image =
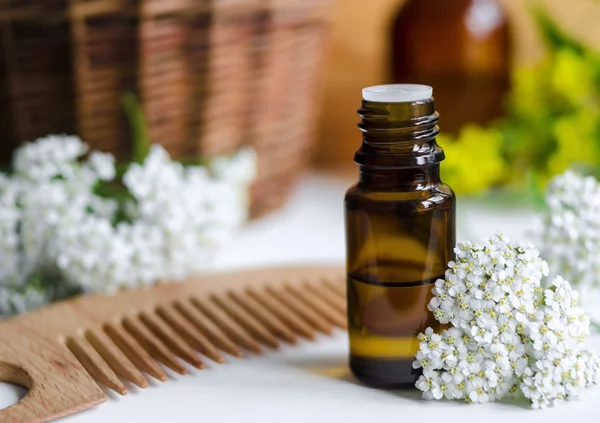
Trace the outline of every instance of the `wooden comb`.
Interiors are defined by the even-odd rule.
[[[218,363],[225,362],[225,354],[241,358],[246,351],[260,355],[264,347],[277,348],[281,342],[294,343],[300,338],[314,339],[318,332],[330,334],[335,327],[346,328],[344,271],[338,267],[305,267],[247,271],[198,277],[183,282],[123,291],[116,295],[94,294],[59,303],[0,323],[0,379],[26,386],[30,391],[20,402],[0,411],[0,422],[43,422],[78,412],[104,402],[106,398],[96,381],[121,394],[128,392],[120,377],[142,388],[149,386],[144,373],[162,381],[168,377],[158,362],[180,374],[187,373],[180,360],[202,369],[206,358]]]

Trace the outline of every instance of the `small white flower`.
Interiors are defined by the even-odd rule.
[[[88,163],[90,167],[95,173],[100,180],[107,181],[114,179],[116,174],[115,167],[115,159],[113,155],[105,153],[95,151],[90,154],[88,159]]]
[[[471,402],[485,402],[516,395],[520,389],[536,408],[546,407],[577,396],[582,388],[598,382],[600,364],[596,355],[582,348],[582,342],[589,333],[589,320],[577,303],[578,295],[563,278],[554,278],[545,291],[542,287],[543,278],[547,275],[547,265],[532,246],[513,244],[503,236],[497,235],[480,244],[462,243],[455,248],[458,260],[450,263],[445,280],[437,281],[429,307],[435,317],[442,322],[448,317],[452,327],[437,335],[429,328],[419,336],[421,343],[414,366],[430,372],[417,387],[427,389],[423,394],[425,399],[458,398]]]
[[[153,146],[143,164],[130,164],[123,178],[127,200],[121,201],[96,195],[97,188],[107,182],[112,182],[116,174],[114,156],[93,151],[85,158],[89,148],[78,137],[50,136],[24,145],[16,150],[11,177],[0,175],[0,318],[26,310],[77,290],[113,292],[123,287],[146,285],[162,280],[176,280],[209,267],[216,247],[227,241],[247,217],[250,185],[256,169],[256,154],[246,149],[235,155],[215,159],[210,169],[196,166],[186,167],[172,160],[162,147]]]
[[[484,403],[488,401],[489,397],[488,393],[484,391],[483,387],[478,387],[474,389],[469,393],[469,398],[471,402],[478,403]]]
[[[600,218],[598,211],[600,204],[600,184],[594,177],[583,177],[571,171],[555,177],[548,186],[546,196],[548,208],[542,217],[543,223],[539,234],[542,255],[548,260],[551,276],[561,275],[584,294],[581,298],[584,305],[589,305],[589,311],[594,312],[595,306],[600,299],[600,224]],[[591,313],[593,317],[600,318],[600,313]]]

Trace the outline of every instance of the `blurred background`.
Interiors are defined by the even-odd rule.
[[[362,87],[395,82],[423,83],[433,86],[442,132],[438,140],[446,152],[441,174],[461,198],[458,204],[458,240],[473,239],[499,231],[517,239],[527,239],[533,205],[542,205],[544,187],[551,177],[571,167],[600,177],[600,0],[68,0],[0,0],[0,171],[9,170],[12,154],[21,143],[51,134],[77,134],[93,148],[112,153],[123,163],[137,160],[150,142],[163,145],[173,157],[186,163],[201,163],[207,158],[235,153],[242,146],[251,145],[258,154],[258,174],[252,189],[251,213],[255,218],[216,257],[214,267],[220,270],[310,262],[343,263],[345,255],[342,201],[345,189],[357,179],[352,156],[362,140],[357,126]],[[138,413],[157,410],[139,402]],[[21,204],[11,200],[10,209],[20,212]],[[343,339],[335,353],[346,354]],[[21,301],[20,290],[6,291]],[[251,381],[253,387],[263,378],[261,373]],[[19,235],[21,225],[15,219],[14,232]],[[0,294],[9,281],[0,280]]]
[[[132,156],[139,137],[164,145],[173,156],[185,160],[233,152],[241,145],[252,144],[259,155],[259,175],[253,190],[253,215],[259,215],[282,206],[298,176],[311,165],[329,171],[354,172],[352,156],[361,139],[356,126],[361,87],[389,82],[415,82],[433,85],[443,133],[439,141],[448,153],[442,176],[461,194],[477,195],[502,186],[537,193],[551,176],[573,166],[594,173],[600,160],[600,31],[595,23],[600,19],[599,0],[375,0],[368,2],[357,0],[2,0],[0,6],[0,161],[8,164],[13,149],[22,142],[51,133],[77,133],[94,148],[112,152],[125,161]]]
[[[478,195],[494,187],[507,186],[527,191],[520,198],[535,196],[551,176],[573,166],[596,174],[600,141],[598,110],[600,82],[600,65],[597,52],[600,45],[600,33],[596,23],[600,17],[600,2],[593,0],[538,0],[534,1],[506,0],[411,0],[407,1],[385,0],[369,2],[348,0],[334,2],[331,48],[325,66],[325,98],[319,133],[317,164],[326,167],[347,168],[360,136],[355,129],[355,107],[362,87],[389,82],[420,82],[433,86],[443,136],[437,139],[447,152],[447,158],[442,167],[443,177],[460,194]],[[507,202],[496,190],[495,196]]]

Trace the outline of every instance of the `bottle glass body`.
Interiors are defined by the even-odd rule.
[[[425,82],[435,87],[437,107],[443,117],[444,132],[457,133],[462,125],[468,122],[483,124],[502,115],[503,98],[509,86],[510,64],[510,39],[509,22],[498,0],[408,0],[399,10],[393,25],[391,44],[392,79],[396,82],[410,81],[420,83]]]
[[[363,145],[354,158],[360,167],[360,181],[348,190],[345,199],[347,258],[347,287],[351,369],[358,378],[371,385],[386,388],[413,386],[419,374],[411,367],[419,344],[417,335],[428,327],[438,329],[439,325],[427,308],[433,283],[443,276],[448,263],[452,258],[455,241],[455,202],[452,190],[440,181],[439,164],[444,154],[435,142],[437,116],[431,99],[423,102],[409,103],[373,103],[364,101],[359,113],[362,117]]]

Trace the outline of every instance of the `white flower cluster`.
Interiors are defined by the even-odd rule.
[[[450,262],[444,278],[436,282],[429,308],[439,322],[452,326],[438,335],[429,328],[419,335],[420,345],[413,367],[423,369],[423,374],[416,383],[426,399],[462,399],[468,402],[487,402],[521,393],[531,401],[533,407],[543,407],[577,396],[582,388],[600,382],[600,362],[596,354],[583,348],[583,342],[589,333],[589,319],[578,305],[578,295],[562,277],[555,278],[551,287],[544,289],[541,281],[548,273],[548,267],[533,246],[513,244],[501,235],[495,235],[480,244],[461,243],[455,248],[456,262]]]
[[[120,288],[148,284],[161,280],[179,279],[209,266],[216,247],[231,236],[247,216],[250,184],[255,177],[256,159],[254,151],[246,149],[231,157],[218,157],[209,167],[185,166],[172,160],[161,146],[153,146],[143,164],[130,164],[121,178],[116,178],[115,158],[109,154],[88,151],[88,146],[77,137],[50,136],[20,147],[14,157],[13,172],[10,176],[0,175],[0,317],[24,311],[75,290],[92,291],[113,291]],[[118,195],[105,195],[99,192],[98,186],[112,187]]]
[[[591,310],[593,305],[597,305],[600,301],[600,213],[600,183],[593,177],[583,177],[571,171],[555,177],[550,183],[547,189],[546,200],[548,208],[544,215],[541,233],[541,254],[548,261],[551,275],[561,274],[575,286],[581,294],[582,304]],[[593,318],[600,317],[592,313]]]
[[[24,258],[21,252],[21,240],[19,234],[21,222],[21,212],[18,205],[19,193],[17,185],[12,183],[10,179],[4,175],[0,174],[0,319],[3,315],[22,312],[47,302],[46,293],[32,281],[26,280],[24,273]]]

